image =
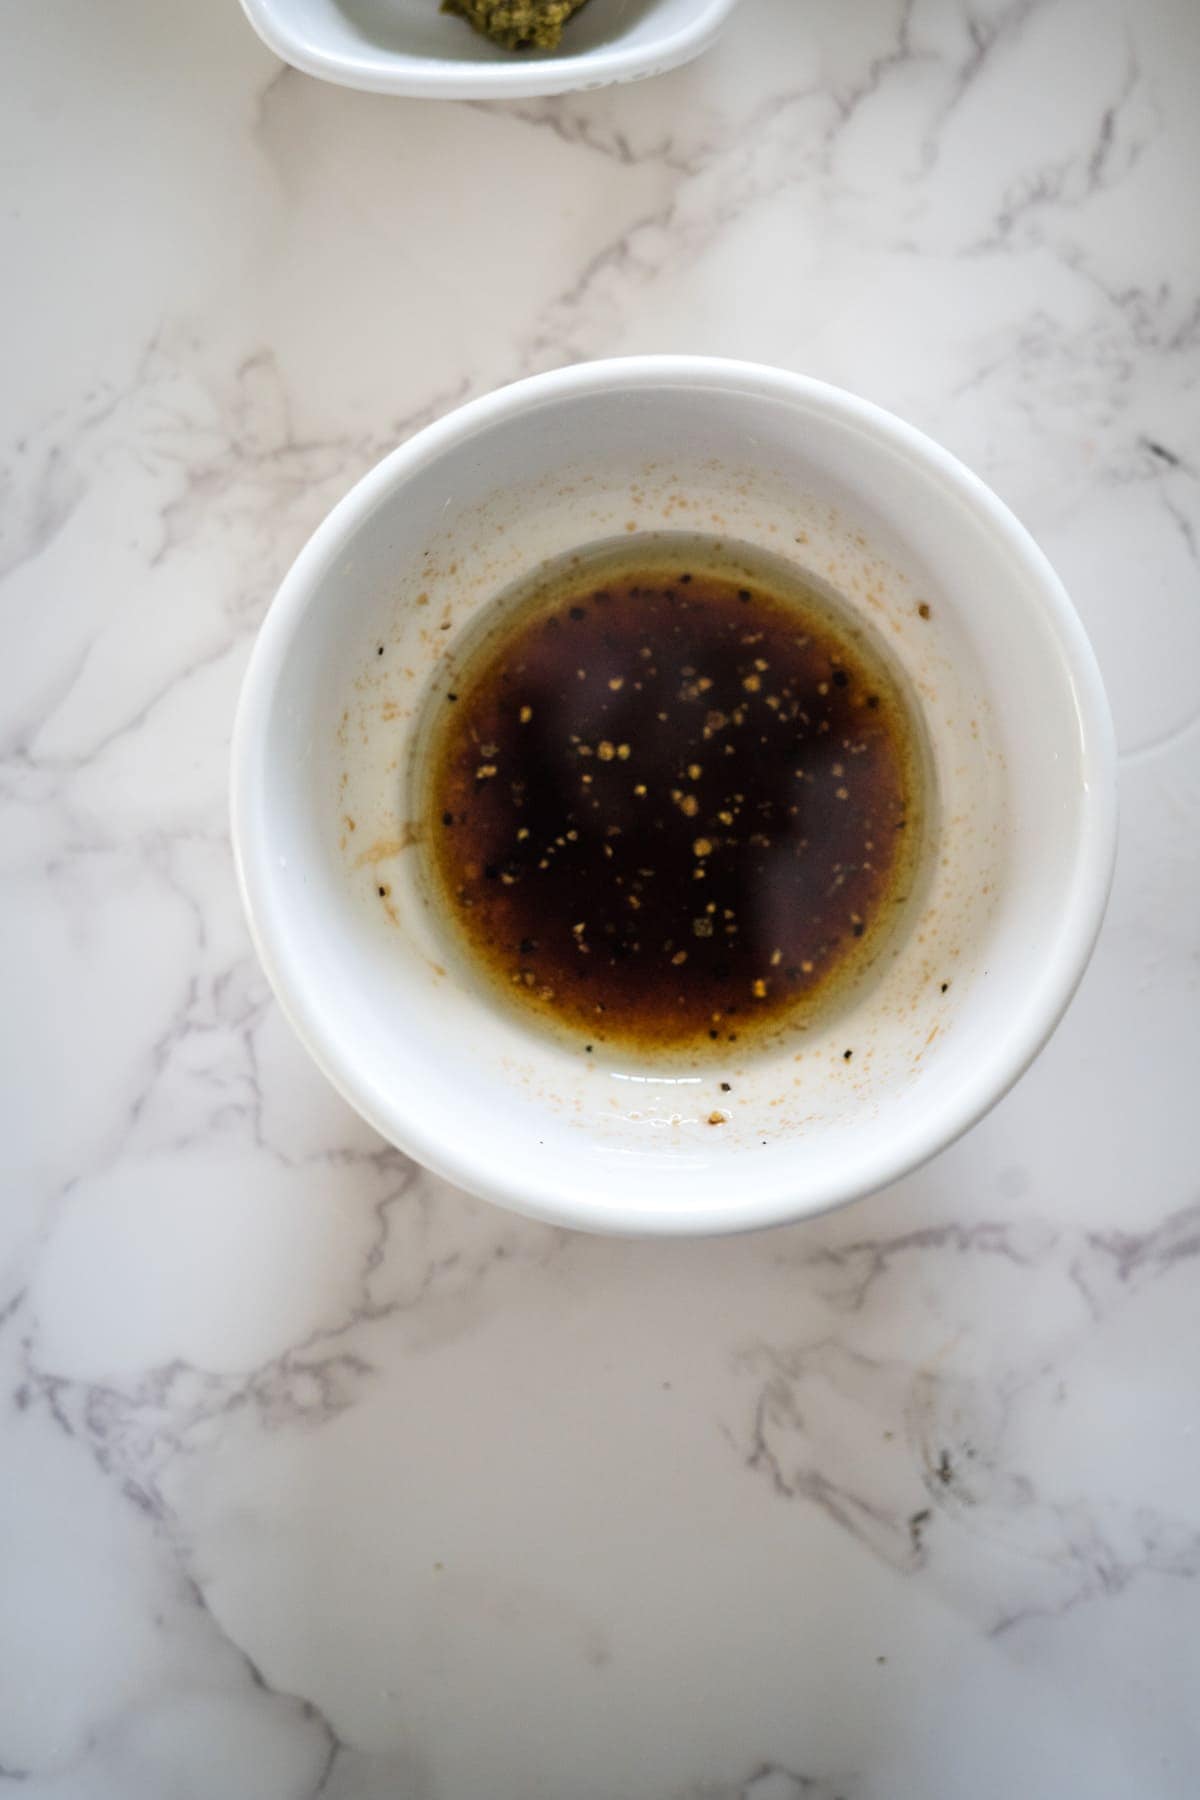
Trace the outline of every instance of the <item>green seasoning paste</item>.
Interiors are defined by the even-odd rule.
[[[559,45],[563,25],[584,4],[584,0],[443,0],[442,10],[460,15],[481,32],[503,47],[511,50],[554,49]]]

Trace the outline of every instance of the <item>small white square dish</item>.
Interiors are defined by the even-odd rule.
[[[242,0],[243,9],[258,35],[277,56],[307,74],[345,86],[408,97],[486,100],[538,96],[637,80],[668,71],[696,57],[713,41],[737,0],[590,0],[568,23],[556,52],[510,51],[494,45],[460,17],[440,11],[438,0]]]

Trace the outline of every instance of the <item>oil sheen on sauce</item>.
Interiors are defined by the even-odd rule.
[[[425,839],[439,905],[451,914],[468,959],[517,1004],[581,1044],[674,1053],[756,1043],[767,1033],[812,1023],[837,1004],[894,940],[914,879],[924,825],[922,762],[912,708],[872,638],[829,597],[782,564],[746,548],[666,533],[659,541],[587,552],[546,570],[505,606],[433,700]]]

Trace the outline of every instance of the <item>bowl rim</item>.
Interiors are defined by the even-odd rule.
[[[1010,1090],[1052,1034],[1084,974],[1103,919],[1115,862],[1117,831],[1117,752],[1107,697],[1091,645],[1061,581],[1029,533],[992,490],[940,444],[882,407],[820,380],[766,365],[708,356],[650,355],[584,362],[522,379],[465,403],[391,450],[336,503],[302,548],[276,593],[252,649],[237,706],[231,749],[231,833],[236,874],[254,947],[285,1017],[318,1066],[346,1101],[388,1141],[458,1187],[529,1216],[558,1225],[626,1235],[709,1235],[798,1221],[873,1192],[919,1167],[962,1135]],[[279,950],[271,920],[278,904],[273,865],[252,822],[266,768],[267,731],[276,684],[290,646],[328,569],[362,524],[418,471],[480,432],[547,401],[570,401],[624,388],[711,387],[830,410],[920,462],[996,532],[1037,586],[1075,701],[1083,776],[1076,852],[1055,923],[1059,955],[1013,1008],[990,1056],[965,1076],[955,1095],[928,1109],[897,1146],[889,1144],[839,1177],[836,1169],[798,1192],[802,1177],[738,1183],[745,1157],[729,1158],[728,1197],[689,1208],[655,1199],[651,1180],[603,1201],[552,1172],[540,1176],[534,1152],[518,1169],[497,1168],[485,1144],[464,1133],[452,1143],[430,1133],[330,1034],[298,971]]]
[[[240,0],[244,13],[261,40],[276,56],[301,72],[342,86],[399,97],[468,100],[528,98],[621,83],[665,73],[695,58],[713,42],[738,0],[698,0],[695,16],[657,42],[626,48],[598,46],[574,56],[549,56],[530,63],[464,59],[455,61],[383,50],[359,58],[342,54],[292,28],[280,13],[279,0]]]

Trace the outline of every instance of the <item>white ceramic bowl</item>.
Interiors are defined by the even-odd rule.
[[[487,100],[544,95],[641,79],[668,71],[696,57],[713,41],[737,0],[592,0],[569,22],[556,52],[510,52],[493,45],[459,18],[439,12],[438,0],[241,0],[248,19],[268,47],[282,59],[310,75],[355,88],[410,97]]]
[[[876,1188],[919,1164],[978,1119],[1022,1072],[1056,1024],[1086,964],[1103,912],[1115,846],[1115,748],[1101,680],[1079,621],[1048,563],[1019,523],[960,462],[892,415],[832,387],[778,370],[698,357],[652,357],[579,365],[522,382],[463,407],[390,454],[336,507],[298,558],[268,614],[246,674],[233,751],[233,835],[244,896],[259,954],[289,1019],[331,1081],[383,1135],[462,1187],[548,1221],[613,1232],[716,1232],[796,1219]],[[928,886],[911,929],[848,1014],[777,1052],[716,1067],[663,1066],[552,1043],[477,985],[432,907],[422,875],[413,750],[430,677],[451,667],[464,633],[498,592],[550,556],[621,532],[661,528],[667,520],[769,548],[828,581],[881,632],[919,697],[935,771],[936,823]]]

